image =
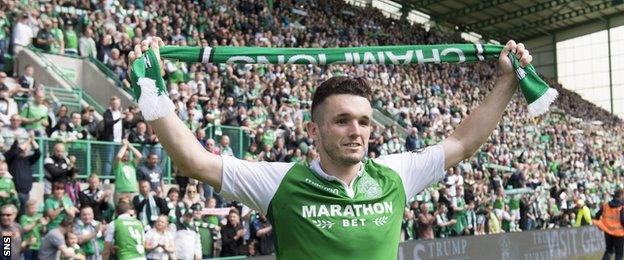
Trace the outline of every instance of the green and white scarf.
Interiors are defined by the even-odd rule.
[[[439,45],[412,45],[333,48],[271,48],[249,47],[220,47],[164,46],[160,48],[161,58],[188,62],[217,63],[256,64],[312,64],[319,65],[342,64],[392,64],[399,65],[433,63],[459,63],[484,61],[497,59],[504,46],[489,44],[443,44]],[[539,77],[531,64],[522,68],[516,56],[510,53],[508,56],[516,73],[523,94],[529,105],[529,113],[533,116],[537,116],[546,112],[549,106],[556,98],[558,94],[556,90],[551,88]],[[133,71],[131,76],[135,97],[140,103],[141,89],[136,84],[144,86],[141,82],[145,84],[156,83],[156,89],[149,88],[151,94],[156,94],[160,97],[167,93],[164,83],[160,77],[160,69],[158,60],[153,56],[153,51],[149,50],[143,57],[149,57],[137,59],[132,65]],[[150,119],[151,113],[145,118]]]

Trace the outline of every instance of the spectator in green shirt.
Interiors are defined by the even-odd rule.
[[[24,233],[24,241],[30,241],[30,244],[26,248],[24,252],[24,259],[36,259],[35,257],[37,256],[40,248],[41,242],[41,235],[46,232],[46,227],[48,223],[48,218],[43,216],[37,212],[37,201],[33,200],[29,200],[25,205],[26,213],[20,217],[19,222],[23,229]]]
[[[35,90],[34,95],[34,101],[27,103],[21,110],[20,114],[22,117],[22,121],[23,125],[26,130],[34,130],[36,134],[40,136],[45,134],[45,130],[47,125],[49,124],[48,119],[48,109],[44,102],[44,90],[40,87]]]
[[[66,22],[65,31],[65,53],[68,54],[74,55],[78,55],[78,36],[76,32],[74,31],[73,24],[71,20],[70,20]]]
[[[52,196],[48,197],[45,201],[44,206],[44,211],[47,217],[50,218],[50,222],[48,224],[47,229],[51,230],[59,226],[64,219],[68,216],[73,219],[78,211],[78,210],[74,205],[71,200],[67,195],[65,191],[65,186],[63,182],[54,182],[53,185]]]
[[[0,206],[8,204],[13,204],[19,209],[20,205],[15,186],[13,179],[10,173],[9,174],[7,163],[3,161],[0,161]]]
[[[129,143],[127,139],[123,139],[123,144],[118,153],[115,159],[114,171],[115,179],[115,190],[114,199],[115,203],[123,196],[130,198],[134,197],[138,191],[137,168],[139,165],[142,158],[142,153]],[[135,160],[130,161],[128,150],[132,151]]]

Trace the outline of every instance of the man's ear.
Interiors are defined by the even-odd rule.
[[[318,129],[319,127],[317,123],[313,121],[309,121],[306,125],[306,130],[308,134],[312,139],[316,141],[318,137]]]

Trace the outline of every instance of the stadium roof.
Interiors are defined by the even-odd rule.
[[[450,23],[457,26],[460,31],[475,32],[486,38],[499,40],[510,38],[521,40],[543,35],[549,35],[553,32],[612,16],[624,14],[624,0],[489,0],[403,0],[397,2],[430,15],[432,20]]]

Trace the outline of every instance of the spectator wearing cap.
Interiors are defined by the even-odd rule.
[[[180,259],[201,259],[202,255],[201,239],[198,230],[198,228],[195,224],[195,219],[201,219],[201,204],[194,204],[190,206],[179,220],[177,224],[175,238],[176,256]]]
[[[133,206],[137,214],[137,218],[143,223],[146,228],[148,226],[153,227],[154,224],[159,215],[164,214],[164,215],[168,214],[168,209],[166,201],[160,197],[154,195],[151,191],[150,183],[147,179],[143,179],[139,181],[139,194],[135,196],[132,201]]]

